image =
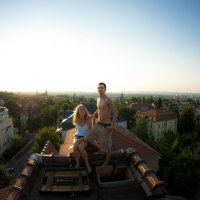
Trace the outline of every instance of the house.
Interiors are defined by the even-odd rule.
[[[153,137],[156,141],[160,141],[163,136],[164,132],[171,131],[175,133],[177,132],[177,127],[178,119],[176,113],[170,111],[154,109],[153,110],[143,111],[138,113],[137,116],[139,117],[146,118],[147,120],[147,135],[148,133],[149,137]]]
[[[5,107],[0,107],[0,155],[2,155],[5,150],[11,145],[12,140],[14,136],[14,129],[13,120],[10,116],[9,118],[8,109]]]
[[[27,127],[27,122],[29,117],[27,113],[28,112],[22,111],[20,114],[20,123],[22,128],[26,129]]]
[[[154,109],[154,106],[150,103],[133,103],[129,105],[129,108],[134,109],[136,113],[140,112]]]

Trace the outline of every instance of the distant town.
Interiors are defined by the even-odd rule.
[[[121,148],[135,148],[142,156],[156,173],[157,176],[166,183],[168,191],[174,195],[180,195],[186,198],[193,198],[200,190],[200,175],[199,171],[200,161],[200,93],[149,92],[133,93],[108,93],[106,94],[111,97],[118,111],[117,127],[116,132],[119,136],[121,143],[115,137],[113,132],[113,143],[112,150],[115,151]],[[67,133],[74,128],[71,117],[76,106],[81,103],[86,106],[91,115],[96,111],[96,103],[97,93],[93,92],[47,92],[49,91],[29,93],[19,92],[15,93],[2,91],[0,95],[0,162],[1,166],[0,171],[8,171],[7,175],[0,172],[0,187],[3,188],[15,182],[15,178],[19,175],[21,168],[16,169],[12,158],[29,144],[29,152],[28,157],[35,153],[40,153],[46,142],[46,139],[38,139],[40,134],[44,134],[44,130],[52,130],[49,132],[59,138],[60,143],[53,143],[57,140],[51,141],[53,145],[58,146],[58,153],[65,155],[66,146],[62,146],[65,141]],[[130,138],[126,142],[125,134]],[[157,155],[153,158],[153,152]],[[149,156],[152,151],[152,157]]]

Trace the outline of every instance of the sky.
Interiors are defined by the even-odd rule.
[[[152,91],[200,93],[200,0],[194,0],[23,0],[0,0],[0,91],[86,91],[96,91],[98,82],[106,82],[108,92],[133,92]]]

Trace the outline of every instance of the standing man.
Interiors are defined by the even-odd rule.
[[[97,122],[95,125],[88,133],[85,137],[84,142],[83,142],[79,145],[79,149],[82,157],[85,162],[88,172],[89,173],[92,171],[89,163],[87,151],[86,151],[85,147],[90,143],[96,146],[96,141],[100,142],[99,143],[100,149],[102,149],[106,150],[106,158],[103,164],[103,166],[108,164],[110,157],[111,153],[112,139],[112,131],[113,129],[116,125],[117,115],[117,111],[111,99],[105,94],[106,92],[106,84],[102,82],[101,81],[98,85],[98,90],[99,96],[97,99],[97,109],[95,113],[91,116],[97,118]],[[112,120],[111,117],[111,112],[112,114]]]

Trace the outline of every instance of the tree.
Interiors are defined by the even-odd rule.
[[[28,118],[27,124],[27,128],[31,131],[37,131],[39,129],[43,127],[43,122],[42,117],[43,116],[39,115],[33,118]]]
[[[127,123],[127,128],[129,129],[133,127],[135,123],[135,111],[133,109],[129,108],[128,107],[123,105],[119,103],[115,105],[117,106],[116,107],[118,111],[118,115],[120,115],[126,119]]]
[[[13,118],[15,128],[16,127],[20,128],[20,115],[21,109],[22,109],[20,105],[14,102],[16,101],[13,100],[9,100],[6,104],[5,102],[5,107],[8,108],[9,113]]]
[[[26,142],[25,139],[22,139],[21,135],[19,135],[15,134],[13,140],[12,138],[12,143],[10,147],[3,153],[3,157],[6,159],[10,159],[11,158],[24,146]]]
[[[51,141],[52,144],[54,144],[55,148],[58,150],[60,146],[61,142],[61,141],[57,133],[56,134],[56,129],[53,127],[45,127],[41,129],[40,129],[37,135],[36,136],[34,144],[32,148],[32,152],[35,153],[40,153],[42,149],[48,140]]]
[[[179,120],[181,131],[183,134],[186,133],[193,132],[194,128],[194,111],[192,107],[190,106],[185,106],[187,107],[182,107],[179,112]]]
[[[162,106],[162,100],[159,96],[157,103],[157,108],[161,108]]]
[[[138,117],[136,119],[136,125],[134,129],[134,133],[142,140],[146,142],[149,141],[149,137],[147,133],[147,120],[146,118]]]
[[[159,169],[158,176],[167,183],[169,192],[174,195],[179,195],[187,197],[185,198],[192,197],[194,193],[200,186],[200,167],[199,169],[200,163],[200,142],[196,142],[196,145],[191,148],[191,146],[189,146],[185,148],[180,148],[178,151],[168,152],[167,153],[162,155],[161,158],[159,165]]]
[[[42,127],[52,126],[54,125],[56,120],[54,118],[51,111],[52,111],[48,105],[47,103],[44,103],[42,106],[41,116],[42,120],[43,124],[42,122]]]
[[[169,153],[174,151],[179,144],[179,134],[177,133],[173,133],[175,132],[169,130],[163,133],[164,136],[159,143],[156,141],[151,141],[149,144],[155,149],[162,154],[164,154]]]
[[[5,167],[1,162],[0,165],[0,189],[9,185],[12,184],[14,179],[13,180],[13,175],[9,174],[5,169]]]

